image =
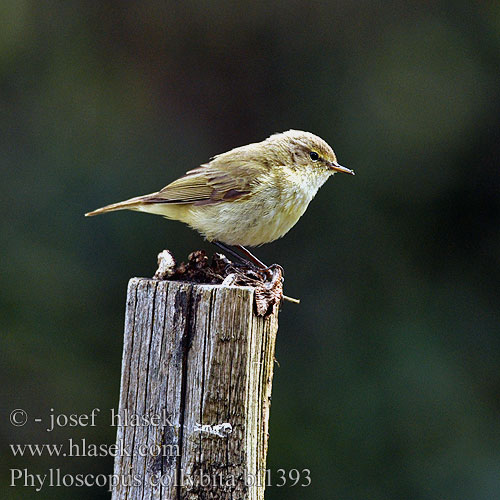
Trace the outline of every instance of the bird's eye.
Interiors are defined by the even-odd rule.
[[[309,155],[312,161],[317,161],[319,159],[319,155],[315,151],[311,151]]]

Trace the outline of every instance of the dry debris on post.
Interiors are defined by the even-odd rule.
[[[283,299],[283,279],[282,272],[278,265],[273,271],[272,280],[268,280],[263,274],[246,265],[229,261],[223,254],[215,253],[210,261],[204,250],[198,250],[189,254],[187,263],[183,262],[177,265],[173,256],[169,250],[164,250],[158,256],[158,269],[153,277],[158,280],[185,281],[200,284],[223,284],[229,286],[249,286],[255,289],[255,308],[258,316],[267,316],[274,313],[278,310]]]

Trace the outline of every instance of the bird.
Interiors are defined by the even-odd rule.
[[[131,210],[160,215],[166,218],[181,221],[197,231],[208,240],[237,257],[242,257],[234,250],[239,250],[256,266],[262,269],[268,268],[246,248],[259,246],[280,239],[297,223],[320,188],[332,175],[339,172],[354,175],[353,171],[339,164],[332,148],[327,142],[312,133],[298,130],[290,130],[280,133],[275,133],[262,141],[238,147],[213,157],[207,162],[189,171],[157,192],[136,197],[108,205],[85,214],[91,216],[118,210]]]

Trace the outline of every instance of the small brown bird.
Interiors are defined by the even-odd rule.
[[[354,175],[353,171],[338,164],[334,151],[325,141],[312,133],[294,130],[284,132],[272,135],[263,141],[239,147],[213,157],[211,161],[192,170],[157,192],[112,204],[85,214],[89,216],[112,211],[126,209],[147,212],[184,222],[201,233],[209,241],[221,244],[227,250],[227,245],[235,246],[260,267],[265,266],[243,246],[258,246],[278,239],[289,231],[303,214],[320,187],[337,171]]]

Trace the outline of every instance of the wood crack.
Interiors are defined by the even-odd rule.
[[[179,425],[179,438],[178,442],[180,455],[182,458],[184,445],[184,425],[186,406],[187,374],[188,372],[188,355],[191,344],[193,312],[192,309],[192,302],[193,290],[191,286],[188,291],[190,292],[185,294],[185,325],[181,340],[182,353],[181,368],[180,408]],[[178,461],[176,474],[177,480],[177,499],[181,500],[181,492],[182,474],[181,461]],[[184,293],[182,290],[180,293]]]

